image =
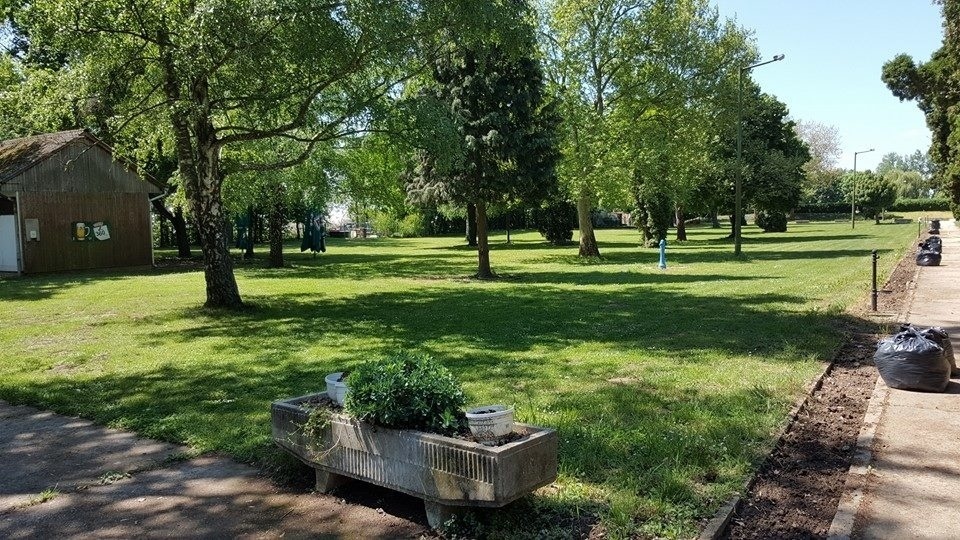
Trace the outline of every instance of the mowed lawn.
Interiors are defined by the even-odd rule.
[[[862,223],[852,232],[848,223],[791,223],[789,233],[764,234],[752,226],[745,228],[744,257],[734,260],[726,229],[692,228],[689,242],[669,245],[667,271],[658,270],[656,250],[639,248],[636,230],[598,230],[603,260],[585,263],[576,257],[576,246],[552,247],[534,233],[515,234],[509,246],[502,234],[492,237],[492,263],[503,279],[493,282],[472,281],[477,256],[458,238],[331,240],[327,253],[314,257],[287,246],[289,268],[269,270],[250,263],[237,269],[241,294],[252,307],[237,314],[202,310],[203,274],[195,269],[42,276],[0,281],[0,399],[47,408],[158,438],[190,444],[199,451],[220,451],[274,470],[287,464],[270,441],[269,402],[322,389],[324,375],[401,348],[425,351],[438,358],[463,381],[471,404],[504,403],[515,405],[519,420],[555,427],[560,435],[560,477],[557,483],[498,516],[487,532],[505,537],[562,533],[571,523],[599,518],[612,536],[687,536],[737,489],[767,449],[790,406],[831,355],[854,320],[844,309],[867,298],[871,249],[878,249],[883,278],[915,237],[918,226]]]

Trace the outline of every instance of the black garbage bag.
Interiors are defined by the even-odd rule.
[[[932,228],[927,231],[927,233],[933,235],[938,235],[940,234],[940,230],[937,228]]]
[[[917,328],[908,323],[901,326],[900,331],[913,331],[932,341],[941,347],[944,352],[944,356],[951,367],[951,376],[960,376],[960,368],[958,368],[954,355],[954,351],[948,334],[942,327]]]
[[[942,241],[941,237],[937,236],[930,236],[924,243],[924,244],[928,250],[937,252],[938,253],[942,253]]]
[[[916,257],[916,264],[919,266],[939,266],[942,257],[941,254],[934,251],[926,250],[921,250]]]
[[[948,386],[951,368],[942,348],[933,341],[929,340],[914,329],[910,329],[899,333],[890,338],[880,341],[874,356],[875,365],[884,381],[889,387],[898,389],[941,392]]]
[[[940,228],[940,220],[938,219],[933,219],[930,221],[931,225],[930,228],[933,229],[939,230]]]

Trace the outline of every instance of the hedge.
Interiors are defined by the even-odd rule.
[[[905,212],[914,211],[950,211],[950,203],[949,199],[943,198],[923,198],[921,199],[898,199],[888,211],[896,211]]]

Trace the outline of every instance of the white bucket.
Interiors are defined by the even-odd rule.
[[[472,433],[478,440],[485,441],[499,439],[511,433],[513,429],[513,410],[504,405],[488,405],[467,410],[466,415],[469,427]]]
[[[345,380],[339,380],[344,376],[343,372],[337,372],[329,374],[325,378],[326,388],[326,392],[329,398],[339,405],[343,406],[348,387]]]

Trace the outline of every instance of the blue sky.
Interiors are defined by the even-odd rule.
[[[752,75],[764,91],[775,95],[789,107],[792,117],[832,125],[838,129],[844,154],[838,165],[848,169],[853,167],[853,152],[875,147],[875,152],[858,156],[857,169],[874,168],[884,153],[908,153],[928,150],[930,138],[922,113],[913,102],[901,102],[890,93],[880,79],[882,64],[902,52],[924,62],[941,45],[942,35],[940,9],[929,0],[711,0],[723,16],[736,19],[740,26],[753,30],[757,45],[764,60],[783,52],[785,60],[755,69]]]

